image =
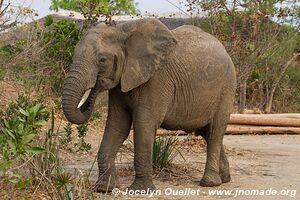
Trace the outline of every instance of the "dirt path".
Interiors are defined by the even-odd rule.
[[[300,199],[300,136],[291,135],[235,136],[227,135],[224,140],[228,157],[231,167],[232,181],[217,188],[204,188],[199,186],[199,181],[203,173],[206,153],[204,148],[196,144],[191,149],[188,144],[184,144],[182,151],[186,160],[185,161],[178,156],[174,164],[169,171],[159,172],[155,172],[154,178],[154,182],[157,188],[161,191],[161,195],[154,195],[153,199],[236,199],[275,200],[296,199]],[[121,190],[125,190],[126,186],[129,186],[133,179],[133,160],[131,152],[124,148],[118,156],[117,162]],[[99,136],[95,136],[88,139],[94,144],[93,152],[89,155],[78,157],[74,162],[67,164],[69,169],[75,168],[85,170],[89,169],[92,164],[99,142]],[[236,191],[245,190],[244,193],[249,194],[250,190],[269,193],[277,191],[279,194],[283,189],[285,194],[258,196],[239,195],[234,198]],[[198,191],[198,195],[186,195],[182,196],[178,195],[166,195],[165,192],[177,192],[187,189]],[[222,189],[232,191],[231,195],[209,195],[209,192],[215,192]],[[116,199],[144,199],[145,197],[125,195],[119,195]],[[96,180],[97,174],[97,168],[96,165],[93,169],[91,177],[92,181]],[[184,140],[185,136],[180,136],[180,140]],[[293,190],[298,190],[296,196]]]

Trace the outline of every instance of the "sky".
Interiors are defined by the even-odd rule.
[[[142,12],[142,14],[146,12],[144,11],[160,13],[173,12],[178,11],[178,8],[177,8],[169,2],[171,2],[181,8],[183,4],[179,2],[185,2],[185,0],[136,0],[134,1],[139,4],[137,4],[137,8]],[[24,2],[26,2],[25,5],[30,7],[38,11],[39,15],[39,17],[42,17],[51,13],[53,13],[54,12],[49,10],[49,9],[51,2],[51,0],[10,0],[13,4],[18,5],[24,5]]]

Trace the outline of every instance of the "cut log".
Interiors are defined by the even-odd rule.
[[[288,118],[300,119],[300,114],[298,113],[279,113],[277,114],[232,114],[230,115],[235,117],[244,116],[252,116],[250,117],[255,116],[255,117],[258,116],[273,117]]]
[[[300,134],[300,127],[282,127],[264,126],[258,126],[240,125],[228,125],[227,127],[226,134]]]
[[[230,120],[229,124],[249,125],[268,126],[288,127],[300,127],[300,119],[296,118],[280,117],[279,116],[277,117],[261,114],[255,115],[257,114],[233,114],[230,116]]]

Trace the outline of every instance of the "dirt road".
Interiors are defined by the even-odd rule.
[[[270,136],[266,135],[260,136],[233,136],[229,135],[225,137],[224,142],[231,167],[232,181],[219,187],[213,188],[204,188],[199,186],[199,181],[203,173],[205,162],[206,150],[194,144],[190,149],[186,144],[182,150],[186,161],[179,157],[175,160],[175,164],[169,170],[161,172],[155,172],[154,178],[154,182],[159,191],[151,199],[229,199],[246,200],[251,199],[260,200],[279,200],[300,199],[300,136],[284,135],[276,135]],[[118,171],[120,178],[120,187],[123,192],[133,179],[133,172],[132,155],[123,150],[118,157],[117,161]],[[86,169],[90,167],[93,161],[93,157],[80,158],[73,164],[68,165],[68,169],[77,168]],[[126,195],[118,195],[116,199],[140,199],[149,198],[149,196],[145,197]],[[95,166],[91,178],[94,180],[97,176],[97,169]],[[222,192],[224,188],[223,195],[212,195],[212,193]],[[261,195],[249,195],[257,192]],[[176,195],[181,192],[187,195]],[[98,141],[93,138],[91,142]],[[180,136],[180,140],[186,137]],[[170,195],[173,191],[175,195]],[[107,198],[113,198],[112,195]]]

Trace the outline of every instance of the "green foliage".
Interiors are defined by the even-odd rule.
[[[14,44],[8,44],[4,46],[0,47],[0,56],[3,56],[8,57],[16,54],[17,53],[18,53],[24,50],[25,46],[28,43],[24,40],[20,40],[18,41]]]
[[[93,22],[97,21],[99,17],[104,16],[105,16],[108,21],[110,22],[112,16],[115,15],[122,13],[131,14],[136,14],[136,10],[134,0],[52,0],[52,4],[49,9],[56,10],[56,11],[60,8],[68,10],[80,12],[89,21]]]
[[[1,147],[0,152],[2,156],[0,163],[0,170],[4,171],[8,169],[13,163],[14,159],[26,155],[43,153],[44,149],[40,147],[32,145],[32,142],[38,133],[38,130],[45,124],[49,117],[49,113],[44,106],[36,101],[30,102],[26,96],[20,95],[16,103],[11,103],[5,113],[1,113],[0,126],[0,145]]]
[[[296,68],[290,68],[287,73],[289,81],[290,81],[290,84],[292,84],[299,88],[300,90],[300,70]]]
[[[162,169],[168,166],[179,153],[181,155],[180,151],[176,148],[176,146],[178,142],[178,138],[174,136],[160,136],[155,139],[153,146],[153,163],[154,167],[161,169]]]
[[[91,117],[91,121],[93,121],[101,118],[102,115],[101,112],[97,111],[94,111]]]
[[[71,125],[72,127],[72,123],[68,122],[64,128],[65,132],[65,133],[61,139],[61,141],[60,139],[61,144],[66,145],[70,142],[71,142],[71,136],[73,132]]]
[[[57,22],[54,22],[53,16],[47,16],[45,20],[46,32],[42,34],[40,39],[42,40],[41,45],[46,50],[44,55],[47,59],[52,61],[45,68],[47,71],[46,76],[43,74],[39,76],[42,77],[41,83],[48,85],[51,85],[54,92],[60,94],[62,89],[65,76],[65,74],[69,69],[70,63],[71,65],[74,50],[81,37],[82,33],[80,27],[74,22],[67,20],[61,20]]]
[[[9,44],[7,45],[6,45],[0,48],[0,55],[3,56],[10,56],[16,53],[16,52],[20,52],[20,49],[15,46],[14,46],[10,44]]]
[[[77,126],[78,136],[80,140],[79,144],[77,144],[78,148],[82,151],[86,151],[86,152],[90,150],[91,148],[91,144],[87,143],[86,143],[85,139],[88,129],[88,124],[86,123],[84,124],[82,124]]]
[[[44,139],[42,146],[45,150],[45,152],[39,156],[36,160],[39,171],[43,171],[45,174],[50,175],[56,172],[56,170],[60,169],[61,167],[59,161],[58,153],[59,145],[58,138],[58,134],[55,130],[55,124],[54,111],[52,110],[51,114],[50,127],[46,133]],[[36,172],[35,174],[34,172],[33,176],[37,176]]]
[[[79,11],[80,7],[79,6],[80,0],[51,0],[51,4],[50,9],[53,10],[58,11],[59,7],[60,8],[67,10],[75,11]]]
[[[71,63],[75,46],[76,46],[80,39],[82,34],[79,26],[74,22],[67,20],[61,20],[55,23],[53,23],[53,17],[49,15],[46,19],[46,25],[48,26],[49,30],[49,31],[44,34],[43,38],[44,44],[45,44],[50,57],[53,57],[54,59],[58,59],[64,63],[67,66]]]
[[[46,27],[47,27],[51,26],[54,22],[54,17],[51,15],[49,15],[45,17],[45,22],[44,22]]]
[[[78,135],[77,135],[79,139],[79,143],[76,143],[75,146],[77,146],[80,151],[84,151],[88,152],[91,148],[91,144],[87,143],[85,140],[86,135],[88,130],[88,124],[86,123],[77,126],[77,131]],[[72,127],[72,123],[67,123],[65,127],[64,128],[64,132],[61,138],[60,139],[60,143],[64,145],[68,145],[71,141],[72,138],[71,137],[73,133]]]
[[[32,171],[32,177],[38,177],[45,182],[46,187],[53,187],[57,190],[54,192],[58,195],[59,199],[73,200],[73,192],[70,185],[72,182],[72,177],[69,173],[65,171],[64,167],[61,165],[59,155],[59,149],[60,145],[58,128],[55,132],[55,123],[54,112],[52,109],[51,116],[50,127],[46,133],[43,143],[42,147],[45,151],[37,156],[35,160],[30,166],[34,168]]]
[[[65,75],[65,71],[69,71],[69,67],[70,61],[64,60],[66,61],[57,60],[52,62],[54,62],[54,63],[49,65],[49,67],[51,70],[49,75],[45,77],[44,75],[43,78],[44,84],[52,87],[52,89],[55,93],[60,95],[63,87]],[[56,104],[57,107],[55,108],[60,108],[61,106],[62,105]]]
[[[300,6],[298,6],[295,8],[297,17],[300,18]]]
[[[11,103],[7,110],[0,114],[0,184],[6,187],[4,189],[11,188],[18,191],[12,192],[1,191],[0,195],[5,199],[16,199],[17,192],[17,198],[26,199],[30,199],[30,192],[36,192],[41,188],[43,192],[48,192],[48,196],[54,199],[65,199],[69,200],[78,199],[86,199],[87,195],[92,196],[89,192],[84,190],[90,186],[88,179],[88,175],[84,174],[76,175],[78,180],[74,181],[75,177],[65,170],[61,163],[59,152],[60,143],[59,138],[60,134],[59,129],[55,124],[54,112],[52,109],[51,116],[42,103],[42,96],[31,101],[26,95],[20,95],[16,103]],[[87,125],[78,126],[79,136],[84,139],[87,130]],[[40,126],[49,121],[50,127],[46,130]],[[65,130],[69,136],[71,129],[69,124]],[[82,147],[86,150],[88,145]]]
[[[66,172],[62,170],[61,170],[55,174],[54,181],[56,188],[59,193],[60,199],[67,200],[72,200],[74,199],[74,195],[73,193],[71,184],[73,183],[73,179],[72,175],[68,172]]]
[[[30,186],[32,183],[32,177],[25,177],[21,175],[15,174],[13,174],[11,178],[10,177],[9,182],[10,182],[17,186],[15,187],[19,190],[23,190]]]
[[[9,44],[0,48],[0,74],[0,80],[4,78],[8,74],[12,75],[8,78],[13,78],[28,88],[34,87],[38,90],[43,89],[44,91],[49,89],[49,85],[51,90],[60,95],[66,71],[69,69],[69,64],[71,63],[74,49],[81,36],[81,30],[74,22],[68,21],[64,21],[54,22],[53,16],[48,16],[45,21],[46,27],[41,28],[37,25],[29,30],[28,35],[30,35],[29,39],[25,40],[18,40],[17,42]]]
[[[31,100],[30,101],[29,97],[24,94],[20,94],[17,99],[16,102],[11,102],[9,106],[5,112],[4,113],[0,113],[3,118],[1,119],[5,119],[8,120],[14,117],[14,116],[19,117],[23,116],[22,115],[19,111],[19,107],[20,108],[23,110],[27,110],[28,108],[36,106],[38,103],[39,105],[41,101],[42,103],[44,98],[43,95],[38,95],[35,99]],[[42,118],[40,119],[47,120],[49,117],[49,115],[45,115],[47,116],[42,116]]]
[[[291,97],[292,105],[294,105],[292,108],[291,112],[300,112],[300,69],[295,68],[291,67],[287,72],[287,77],[286,77],[290,85],[294,87],[291,87]]]
[[[86,123],[84,124],[82,124],[77,126],[78,136],[80,138],[84,138],[85,137],[88,130],[88,124]]]

